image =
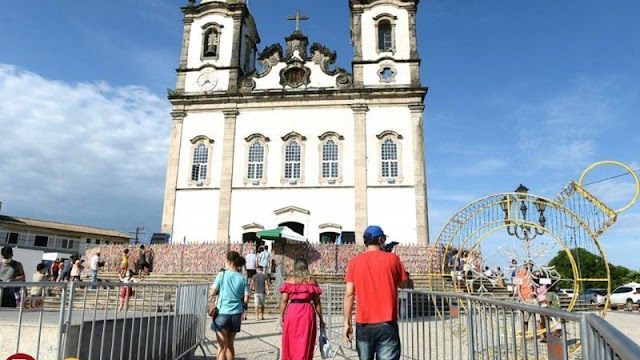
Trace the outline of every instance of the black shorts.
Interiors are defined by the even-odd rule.
[[[257,272],[255,269],[247,269],[246,271],[247,271],[248,278],[250,281]]]

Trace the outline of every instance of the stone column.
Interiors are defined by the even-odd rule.
[[[229,91],[233,92],[237,91],[238,87],[239,74],[240,64],[240,52],[242,45],[241,40],[243,12],[232,14],[233,22],[233,45],[230,65],[229,76]]]
[[[407,7],[409,26],[410,51],[410,59],[418,59],[419,57],[417,43],[417,36],[416,13],[416,5],[414,4]]]
[[[426,177],[426,169],[424,152],[425,152],[423,125],[423,120],[424,104],[421,103],[417,104],[409,105],[409,109],[411,113],[413,145],[415,199],[416,213],[416,235],[418,244],[429,244],[429,234],[427,193],[426,188],[427,184]]]
[[[238,112],[236,109],[230,109],[228,110],[223,110],[225,124],[224,125],[224,134],[220,186],[219,211],[217,243],[230,243],[230,234],[231,198],[232,188],[235,141],[236,123]]]
[[[352,9],[352,26],[351,33],[354,49],[354,61],[362,61],[362,34],[361,23],[363,11],[362,9]]]
[[[355,87],[363,87],[363,65],[359,63],[363,60],[362,39],[362,29],[361,22],[363,10],[359,8],[352,10],[352,26],[351,33],[354,48],[353,69],[353,79]]]
[[[185,17],[184,22],[183,38],[182,40],[180,62],[178,67],[177,76],[176,89],[179,93],[184,92],[185,88],[186,73],[184,71],[188,66],[188,58],[191,29],[193,21],[192,17]]]
[[[411,62],[410,63],[411,85],[414,86],[421,86],[420,75],[420,60],[419,56],[417,43],[416,12],[416,5],[414,4],[407,7],[409,22],[410,55]]]
[[[171,234],[171,240],[173,243],[173,231],[175,207],[176,203],[177,182],[179,174],[179,164],[183,125],[183,121],[186,113],[179,111],[174,111],[171,113],[172,119],[172,127],[169,142],[169,155],[167,167],[164,201],[162,220],[161,232]]]
[[[354,116],[354,168],[355,190],[355,234],[357,243],[363,243],[362,235],[367,225],[368,219],[367,190],[367,152],[366,129],[366,114],[368,107],[364,104],[355,104],[351,106]]]

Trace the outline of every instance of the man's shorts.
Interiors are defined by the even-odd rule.
[[[263,293],[256,293],[255,292],[254,297],[255,306],[265,306],[265,294]]]
[[[257,272],[256,269],[246,269],[248,278],[250,281]]]
[[[536,299],[534,298],[528,298],[520,301],[525,305],[538,306],[538,303]],[[529,322],[529,320],[533,317],[534,313],[526,312],[525,310],[524,315],[524,322]]]
[[[238,314],[229,315],[225,314],[218,314],[212,322],[211,329],[216,332],[228,331],[229,332],[236,333],[240,332],[241,326],[242,313]]]

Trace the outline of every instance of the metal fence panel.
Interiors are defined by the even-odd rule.
[[[191,354],[198,346],[202,347],[205,340],[207,296],[208,284],[192,284],[186,285],[170,284],[133,283],[129,284],[100,282],[95,284],[83,282],[60,283],[50,282],[26,283],[0,283],[0,290],[6,295],[0,313],[0,323],[6,331],[0,343],[0,358],[4,359],[15,353],[25,353],[37,359],[64,359],[70,357],[92,360],[115,359],[127,360],[148,359],[178,359]],[[9,293],[14,301],[9,301]]]
[[[398,324],[401,342],[401,359],[452,359],[468,360],[485,359],[550,360],[587,359],[640,359],[640,348],[603,319],[591,314],[586,315],[498,300],[488,296],[479,297],[463,294],[401,289],[398,298],[399,315]],[[323,309],[330,342],[336,356],[355,357],[355,343],[345,343],[343,337],[343,308],[344,286],[326,284],[323,288]],[[541,328],[536,327],[539,322],[545,326]]]

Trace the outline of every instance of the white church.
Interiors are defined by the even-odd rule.
[[[291,16],[293,32],[280,42],[257,51],[261,41],[255,21],[243,0],[191,0],[184,8],[184,29],[176,89],[168,95],[172,106],[172,125],[161,231],[169,234],[174,243],[231,242],[253,241],[257,231],[285,225],[302,235],[311,243],[362,242],[362,233],[368,224],[380,225],[392,240],[404,244],[427,244],[429,240],[423,128],[424,99],[428,88],[421,86],[416,33],[416,13],[419,0],[349,0],[353,54],[351,72],[335,66],[336,53],[304,35],[302,20],[308,19],[299,12]]]

